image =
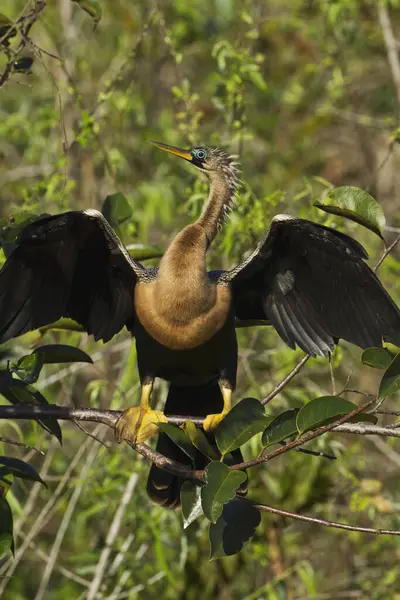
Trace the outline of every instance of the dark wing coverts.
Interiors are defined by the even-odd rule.
[[[249,259],[225,275],[232,286],[237,318],[242,319],[268,319],[285,342],[293,348],[297,345],[311,355],[328,355],[339,337],[362,347],[381,346],[382,338],[400,346],[400,312],[373,272],[364,261],[368,256],[362,246],[350,237],[333,229],[285,215],[280,215],[273,220],[266,237]]]
[[[141,265],[132,260],[125,248],[102,215],[94,210],[69,212],[39,219],[25,228],[17,241],[18,245],[6,262],[0,273],[0,343],[63,317],[69,317],[79,322],[96,339],[108,340],[132,320],[134,308],[133,297],[137,276],[135,271],[140,271]]]

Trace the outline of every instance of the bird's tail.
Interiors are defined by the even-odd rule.
[[[218,413],[222,410],[223,404],[222,395],[218,383],[214,382],[206,386],[194,387],[181,387],[170,385],[164,411],[166,416],[189,415],[195,417],[205,417],[209,414]],[[153,464],[148,475],[147,492],[152,501],[168,508],[176,508],[180,506],[180,491],[184,480],[158,468]],[[156,447],[157,451],[171,459],[190,467],[192,463],[188,456],[164,433],[160,433]],[[195,469],[204,469],[209,459],[196,450]],[[242,462],[242,452],[238,449],[232,452],[232,456],[228,458],[228,463],[235,464]],[[247,478],[237,492],[243,495],[247,492]],[[212,446],[216,448],[214,437],[208,432],[207,437]]]

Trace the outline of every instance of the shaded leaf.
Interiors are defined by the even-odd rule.
[[[300,434],[320,426],[327,424],[356,409],[357,405],[349,401],[337,396],[324,396],[312,400],[305,405],[299,412],[297,416],[297,428]],[[363,413],[350,420],[354,422],[366,421],[376,423],[377,419],[374,415]]]
[[[42,358],[44,364],[79,362],[93,363],[91,357],[85,352],[77,347],[59,344],[50,344],[41,346],[35,349],[32,354],[35,355],[39,354]]]
[[[31,56],[23,56],[14,62],[13,68],[15,72],[17,72],[25,74],[29,74],[33,71],[31,71],[32,64],[33,66],[34,58]]]
[[[375,347],[371,347],[363,351],[361,359],[363,364],[379,369],[386,369],[390,364],[393,360],[394,356],[388,349],[384,348]]]
[[[107,196],[103,204],[101,212],[113,228],[118,229],[121,225],[132,217],[132,209],[124,194],[120,193],[116,193]]]
[[[48,405],[48,403],[44,396],[34,387],[22,381],[16,379],[12,379],[12,384],[9,388],[2,390],[0,388],[0,392],[8,401],[14,405],[20,404],[28,406],[41,405]],[[55,418],[36,419],[36,421],[39,425],[58,439],[61,444],[62,442],[62,433],[59,424]]]
[[[40,482],[47,487],[45,483],[32,465],[14,457],[10,457],[0,456],[0,468],[3,466],[11,472],[15,476],[24,479]]]
[[[350,186],[342,186],[332,190],[323,200],[323,202],[315,202],[313,205],[327,212],[347,218],[360,224],[367,228],[383,239],[382,232],[385,225],[385,217],[382,209],[376,200],[369,194],[361,188]]]
[[[39,376],[44,363],[43,361],[43,357],[39,354],[32,353],[32,354],[24,356],[11,366],[11,371],[19,377],[25,382],[29,384],[36,382]]]
[[[0,497],[0,556],[4,554],[10,550],[14,555],[13,525],[13,519],[11,510],[9,505],[7,501],[4,497]]]
[[[384,374],[380,383],[378,395],[378,399],[380,400],[396,392],[400,389],[400,354],[398,354],[392,361],[386,370]]]
[[[132,258],[139,261],[156,258],[162,257],[164,253],[161,249],[156,246],[149,245],[143,244],[131,244],[127,246],[127,249]]]
[[[278,443],[293,435],[297,435],[298,429],[297,431],[296,419],[299,409],[292,409],[284,412],[275,417],[264,432],[262,438],[262,444],[264,448],[276,443]]]
[[[210,559],[215,559],[233,555],[239,552],[245,543],[253,537],[256,529],[261,521],[261,515],[259,510],[249,502],[245,500],[235,498],[223,507],[223,511],[216,523],[210,523],[209,535],[210,543]]]
[[[263,326],[270,326],[270,322],[268,320],[256,319],[250,319],[246,320],[235,318],[235,327],[238,328],[258,327]]]
[[[188,527],[193,521],[203,514],[201,503],[201,488],[191,480],[186,480],[181,487],[181,494],[180,494],[183,518],[184,518],[184,529]]]
[[[210,463],[205,469],[206,483],[201,490],[201,495],[202,507],[205,515],[211,522],[215,523],[220,516],[222,512],[224,504],[230,501],[235,495],[237,489],[246,479],[246,474],[240,471],[231,471],[228,466],[220,462],[215,461]]]
[[[174,425],[167,423],[157,422],[156,424],[163,432],[167,434],[170,438],[187,456],[193,460],[195,459],[195,449],[192,444],[190,439],[182,429]]]
[[[190,439],[194,447],[196,448],[203,454],[212,460],[218,460],[219,456],[207,439],[203,431],[197,427],[191,420],[187,420],[184,425],[184,430],[187,435]]]
[[[7,468],[3,467],[4,468],[0,468],[0,498],[5,498],[10,489],[11,488],[14,477],[13,475]]]
[[[9,369],[1,369],[0,372],[0,394],[3,390],[7,390],[12,384],[13,380],[12,375]]]
[[[271,417],[266,416],[263,405],[256,398],[245,398],[237,403],[221,422],[214,432],[217,445],[222,454],[224,454],[238,448],[258,433],[264,430],[271,421]]]

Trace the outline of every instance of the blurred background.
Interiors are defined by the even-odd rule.
[[[332,186],[357,185],[369,191],[381,204],[387,217],[386,239],[389,244],[398,234],[400,173],[399,130],[400,82],[396,66],[400,37],[400,1],[345,0],[84,0],[88,9],[103,16],[95,30],[91,16],[72,0],[51,0],[29,32],[35,46],[27,45],[23,54],[34,58],[30,74],[15,71],[0,91],[0,217],[23,211],[56,213],[71,209],[100,208],[107,194],[124,193],[133,209],[133,219],[122,231],[126,243],[150,243],[164,249],[180,227],[197,218],[208,187],[191,166],[162,153],[147,142],[151,139],[185,147],[197,144],[224,146],[241,157],[243,182],[236,211],[214,245],[209,258],[210,266],[228,268],[253,248],[276,213],[285,212],[339,228],[366,245],[373,266],[384,249],[378,237],[356,224],[322,212],[313,206]],[[84,426],[106,445],[86,435],[74,423],[63,423],[63,446],[31,422],[1,421],[0,435],[27,442],[44,451],[44,455],[2,444],[2,451],[33,463],[49,487],[18,480],[8,496],[14,515],[16,557],[0,560],[0,597],[9,600],[179,599],[256,600],[356,599],[395,600],[400,598],[400,539],[333,530],[264,514],[254,538],[237,557],[209,562],[207,523],[201,519],[183,531],[181,513],[151,506],[144,491],[149,464],[126,445],[117,445],[110,430],[102,426]],[[249,497],[269,505],[332,520],[372,527],[398,528],[400,444],[386,439],[330,434],[313,442],[309,448],[336,454],[336,461],[291,452],[251,472]],[[93,357],[94,365],[47,366],[37,386],[50,402],[68,406],[127,407],[139,399],[135,347],[126,331],[104,346],[84,334],[48,332],[42,340],[36,332],[9,343],[2,352],[5,357],[23,355],[35,344],[61,342],[80,346]],[[287,348],[269,327],[239,330],[240,362],[236,400],[246,396],[265,397],[304,354]],[[312,397],[332,393],[328,362],[311,358],[301,372],[269,406],[270,415],[301,405]],[[359,349],[342,343],[333,360],[337,391],[347,386],[374,394],[379,374],[361,365]],[[395,299],[400,302],[399,253],[394,251],[380,268],[380,276]],[[1,12],[14,22],[31,1],[1,0]],[[244,448],[247,459],[255,456],[260,449],[256,438]],[[154,396],[161,406],[168,388],[159,380]],[[5,69],[8,57],[0,52],[0,74]],[[347,397],[356,402],[361,397],[350,393]],[[385,407],[396,409],[395,398]]]

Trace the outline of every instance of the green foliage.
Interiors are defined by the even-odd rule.
[[[350,219],[362,225],[370,230],[383,239],[383,230],[385,226],[385,217],[382,208],[372,196],[362,189],[350,186],[341,186],[328,193],[323,202],[313,202],[315,206],[327,212]]]
[[[235,495],[237,488],[246,480],[246,474],[240,471],[233,471],[226,465],[220,462],[214,461],[209,464],[205,470],[206,482],[201,491],[201,498],[202,508],[205,515],[212,523],[216,522],[222,513],[224,505],[230,501]]]
[[[249,440],[256,434],[264,430],[270,420],[265,414],[262,404],[254,398],[245,398],[238,403],[234,407],[220,423],[215,432],[216,441],[220,452],[224,455],[241,446]]]
[[[244,180],[235,211],[209,254],[211,268],[229,268],[254,248],[276,213],[284,212],[336,226],[360,240],[376,263],[382,242],[342,215],[313,210],[313,202],[341,207],[335,196],[350,185],[362,200],[356,221],[370,218],[364,189],[378,199],[390,227],[398,227],[397,100],[375,5],[354,0],[321,1],[170,1],[154,5],[146,1],[80,2],[57,0],[48,4],[31,28],[33,59],[30,76],[14,67],[1,92],[0,159],[2,247],[6,254],[13,250],[19,228],[10,227],[9,216],[23,212],[26,216],[102,207],[105,196],[118,190],[132,209],[132,218],[120,226],[121,237],[134,258],[156,260],[175,232],[199,215],[207,186],[187,167],[157,155],[146,141],[153,138],[182,146],[201,143],[225,146],[241,156]],[[37,594],[45,570],[50,572],[45,599],[67,600],[87,595],[107,547],[109,559],[103,567],[98,595],[193,600],[203,598],[259,599],[330,597],[355,594],[374,600],[394,600],[400,581],[397,539],[342,532],[264,515],[249,503],[235,499],[225,504],[217,522],[210,525],[213,558],[225,556],[209,563],[207,523],[199,507],[200,488],[187,481],[183,498],[185,519],[197,518],[183,532],[180,514],[149,505],[145,493],[147,466],[129,447],[113,445],[108,451],[69,423],[63,423],[64,446],[60,451],[41,427],[26,421],[1,421],[2,438],[13,436],[46,452],[27,459],[49,486],[14,479],[1,513],[0,548],[5,551],[12,545],[11,508],[14,514],[16,546],[19,550],[35,524],[36,533],[10,576],[11,560],[0,564],[0,593],[7,599],[28,598]],[[311,442],[308,447],[340,457],[336,462],[292,452],[250,471],[249,498],[271,505],[344,522],[398,528],[397,465],[391,460],[398,447],[389,443],[387,453],[357,436],[329,435]],[[123,333],[108,345],[95,344],[77,324],[65,320],[1,347],[0,389],[12,404],[50,403],[123,409],[137,402],[138,384],[135,347]],[[287,375],[302,355],[285,347],[271,327],[239,329],[240,354],[236,399],[265,396]],[[292,418],[307,403],[332,392],[327,362],[313,359],[267,407],[275,419],[266,427],[275,443],[299,434]],[[77,346],[95,359],[95,364],[44,365],[35,388],[18,379],[6,365],[31,354],[41,335],[46,343]],[[361,367],[355,348],[342,342],[333,359],[336,389],[352,388],[375,394],[382,373]],[[23,36],[14,24],[25,7],[24,0],[3,0],[0,18],[0,77]],[[395,252],[380,266],[380,277],[395,300],[400,298],[400,264]],[[138,484],[122,515],[118,534],[109,544],[111,527],[132,473],[138,473]],[[220,458],[201,433],[189,425],[185,430],[194,447],[214,461]],[[241,448],[247,461],[260,454],[260,434],[253,435]],[[366,350],[364,364],[387,368],[388,353]],[[386,3],[396,38],[400,25],[397,2]],[[389,371],[382,381],[386,394],[397,390],[397,374]],[[372,221],[390,244],[395,236],[373,212]],[[26,451],[6,444],[2,453],[25,459]],[[398,411],[398,394],[386,395],[385,409]],[[153,399],[162,405],[167,389],[159,381]],[[62,435],[56,420],[45,420],[48,427]],[[103,427],[94,432],[103,441]],[[239,556],[234,555],[253,536]],[[391,417],[379,416],[382,425]],[[95,32],[91,26],[102,17]]]

